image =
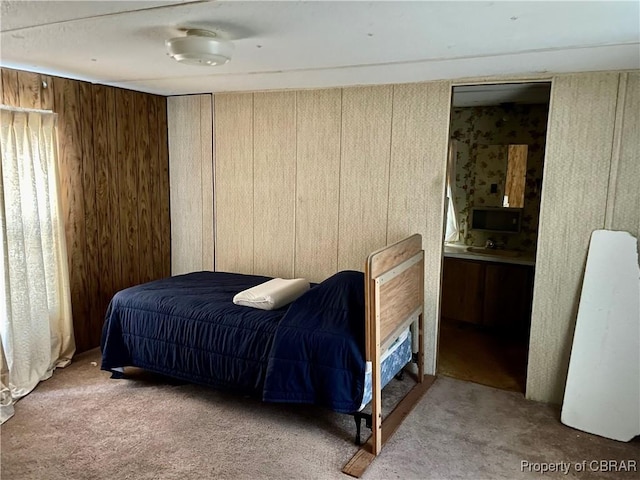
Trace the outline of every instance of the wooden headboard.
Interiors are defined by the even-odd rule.
[[[372,435],[366,443],[343,468],[343,472],[355,477],[360,477],[379,453],[383,445],[391,436],[431,384],[434,377],[425,380],[424,371],[424,252],[422,248],[422,238],[418,233],[403,240],[371,253],[367,259],[365,267],[366,335],[366,360],[372,363]],[[417,358],[418,370],[417,383],[412,389],[383,420],[381,392],[381,353],[406,329],[411,326],[418,336],[418,347]]]
[[[380,347],[383,352],[394,339],[416,318],[423,313],[424,277],[424,252],[422,248],[420,235],[416,234],[397,243],[370,254],[367,261],[366,276],[369,287],[367,298],[373,308],[376,318],[368,321],[379,325],[380,332],[376,336],[380,343]],[[366,359],[372,361],[372,357]]]

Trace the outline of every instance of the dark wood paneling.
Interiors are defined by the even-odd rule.
[[[106,111],[104,115],[107,122],[108,154],[108,159],[109,183],[108,187],[109,197],[109,204],[110,248],[111,260],[110,264],[112,281],[111,289],[108,293],[109,298],[117,291],[123,287],[122,274],[122,262],[121,239],[123,227],[120,218],[120,198],[121,184],[120,180],[122,163],[118,155],[118,150],[117,137],[118,133],[117,122],[116,97],[117,89],[107,88],[106,93]]]
[[[58,136],[62,210],[65,228],[69,269],[72,310],[74,319],[83,319],[82,323],[83,327],[75,329],[76,344],[80,346],[90,345],[89,329],[84,328],[89,318],[89,307],[86,277],[85,255],[86,251],[84,187],[82,139],[79,82],[57,78],[53,81],[54,95],[54,108],[58,116]]]
[[[162,202],[160,179],[162,168],[160,157],[160,151],[159,140],[162,136],[158,133],[158,103],[155,97],[146,96],[146,104],[149,127],[149,177],[150,181],[149,190],[149,197],[151,204],[151,208],[158,208]],[[150,215],[151,227],[151,244],[152,266],[152,278],[158,278],[163,276],[161,257],[162,246],[161,215]]]
[[[18,80],[18,72],[13,70],[2,69],[3,90],[2,94],[3,104],[11,106],[21,106],[18,96],[19,83]]]
[[[135,125],[135,93],[120,89],[116,93],[117,128],[118,159],[121,167],[119,174],[120,180],[119,198],[121,231],[122,289],[139,283],[139,266],[137,257],[138,249],[138,211],[137,207],[138,195],[138,185],[137,181],[138,173],[136,158]]]
[[[161,229],[162,247],[160,257],[162,264],[162,277],[170,277],[171,259],[170,212],[168,145],[167,112],[167,103],[166,98],[161,97],[157,97],[158,125],[157,130],[160,136],[159,141],[160,173],[160,191],[161,199],[159,207],[162,211],[159,217],[161,220]]]
[[[53,78],[49,76],[42,75],[40,78],[42,87],[41,92],[41,109],[48,110],[54,110],[54,92],[52,86],[53,82]]]
[[[127,286],[168,275],[170,267],[169,186],[165,98],[82,82],[7,69],[0,69],[0,98],[4,104],[19,107],[48,109],[58,113],[58,129],[60,188],[67,246],[75,337],[78,352],[98,346],[107,304],[115,292]]]
[[[97,236],[97,262],[100,272],[100,284],[99,311],[103,312],[108,301],[114,291],[113,268],[111,261],[113,256],[111,238],[118,229],[117,224],[114,229],[111,216],[110,180],[112,175],[110,161],[113,153],[110,149],[109,118],[107,117],[108,87],[93,85],[92,91],[94,115],[93,134],[93,149],[95,172],[96,216]]]
[[[100,282],[101,278],[100,274],[97,218],[96,185],[95,180],[96,176],[94,156],[93,133],[94,113],[92,89],[90,84],[83,82],[79,82],[82,143],[83,176],[82,180],[84,192],[85,233],[85,243],[86,293],[88,297],[95,300],[89,302],[87,311],[88,339],[89,344],[98,344],[100,340],[98,333],[103,322],[104,311],[99,301],[101,288]]]
[[[42,82],[39,74],[27,72],[19,72],[18,75],[19,80],[18,85],[18,96],[21,107],[39,109],[41,108],[41,96]]]
[[[147,108],[147,98],[145,94],[139,93],[134,95],[135,111],[136,153],[138,196],[137,206],[138,228],[138,256],[139,260],[138,283],[151,281],[154,277],[153,266],[153,238],[151,230],[151,217],[149,213],[151,206],[151,184],[154,183],[151,175],[154,163],[151,157],[149,130],[150,119]]]

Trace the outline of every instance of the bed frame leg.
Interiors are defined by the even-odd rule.
[[[365,419],[365,424],[367,428],[372,428],[372,418],[371,414],[364,413],[360,412],[353,413],[353,415],[356,426],[356,430],[355,443],[357,446],[361,445],[361,423],[362,419]]]
[[[361,444],[361,423],[362,417],[356,414],[354,414],[354,420],[356,424],[356,429],[355,444],[358,446],[362,445]]]

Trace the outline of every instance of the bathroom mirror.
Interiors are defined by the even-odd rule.
[[[509,145],[508,148],[506,177],[503,201],[503,207],[516,208],[524,208],[524,203],[527,166],[527,159],[528,145]]]
[[[473,194],[475,205],[481,205],[485,207],[496,207],[523,208],[526,179],[528,145],[485,145],[479,144],[476,148],[475,171],[475,188]]]

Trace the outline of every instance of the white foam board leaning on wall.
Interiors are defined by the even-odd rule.
[[[572,349],[561,417],[562,423],[586,432],[621,441],[628,441],[640,433],[640,268],[638,264],[637,239],[627,232],[596,230],[592,235],[587,260]]]

